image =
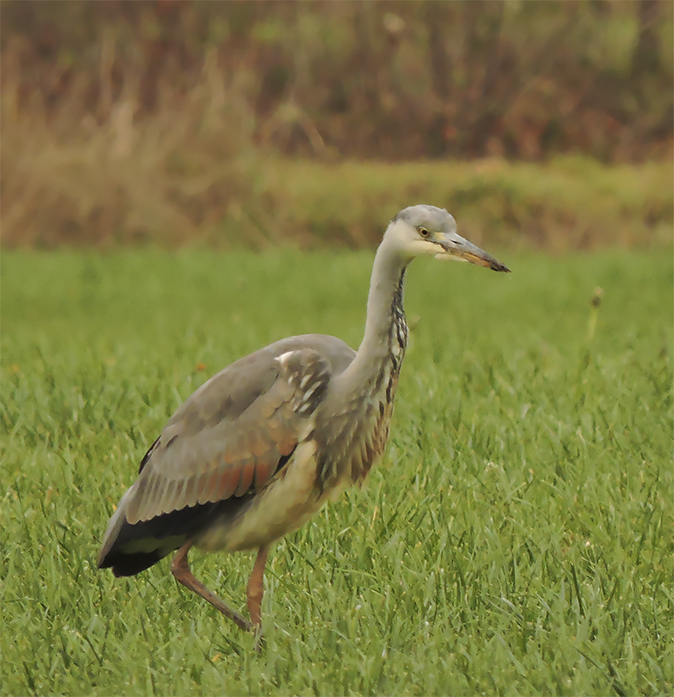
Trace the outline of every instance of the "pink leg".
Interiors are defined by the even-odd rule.
[[[261,628],[261,606],[264,592],[263,585],[263,580],[264,572],[269,550],[269,546],[263,546],[259,550],[247,587],[247,602],[252,623],[257,629]]]
[[[254,649],[257,653],[261,650],[262,638],[262,629],[261,606],[264,592],[263,583],[264,572],[269,550],[269,546],[263,546],[259,550],[247,587],[247,602],[252,623],[256,633],[256,638]]]
[[[193,575],[188,564],[187,555],[193,543],[189,542],[180,548],[171,563],[171,571],[176,579],[183,585],[206,600],[228,618],[235,622],[243,631],[252,631],[253,625],[238,613],[230,608],[216,595],[209,590],[198,580]]]

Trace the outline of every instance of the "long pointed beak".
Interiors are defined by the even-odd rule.
[[[468,262],[489,268],[495,271],[504,272],[510,272],[509,268],[480,248],[459,235],[455,233],[446,233],[443,235],[437,235],[435,240],[438,245],[442,247],[443,252],[435,256],[440,259],[454,259]]]

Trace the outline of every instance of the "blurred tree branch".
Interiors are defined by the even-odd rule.
[[[432,156],[473,157],[491,154],[531,160],[578,149],[606,161],[638,160],[672,154],[672,3],[655,0],[590,0],[511,3],[494,0],[479,2],[399,2],[307,3],[255,2],[205,3],[192,0],[108,0],[104,3],[4,0],[0,2],[3,106],[11,115],[39,113],[63,130],[94,118],[101,125],[128,108],[136,125],[170,108],[179,110],[189,102],[209,54],[211,79],[235,89],[251,120],[247,127],[255,144],[274,147],[287,154],[405,159]]]

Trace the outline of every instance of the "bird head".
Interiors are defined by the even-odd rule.
[[[386,233],[386,237],[392,238],[402,253],[407,255],[411,258],[423,255],[432,255],[439,259],[449,259],[474,263],[497,271],[506,272],[510,271],[506,266],[480,248],[458,235],[456,222],[454,218],[447,210],[430,205],[420,204],[402,209],[393,219]]]

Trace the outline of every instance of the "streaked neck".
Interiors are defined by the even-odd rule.
[[[407,330],[403,307],[404,276],[409,259],[400,255],[395,245],[385,236],[377,251],[374,262],[367,305],[367,315],[364,336],[353,362],[343,375],[346,380],[352,380],[361,385],[378,377],[384,363],[393,359],[397,364],[397,370],[403,355],[407,340]]]

